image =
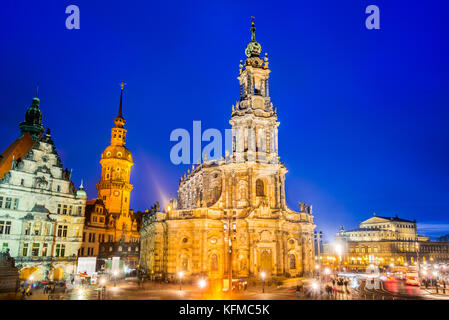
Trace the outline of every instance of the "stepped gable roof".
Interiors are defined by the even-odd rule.
[[[30,151],[37,142],[33,140],[29,132],[26,132],[23,137],[17,139],[1,154],[0,159],[0,179],[2,179],[7,172],[9,172],[12,166],[12,160],[23,159],[26,154]]]

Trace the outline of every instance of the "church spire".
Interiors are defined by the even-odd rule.
[[[256,29],[255,27],[255,23],[254,16],[250,17],[252,18],[251,25],[252,26],[251,29],[251,41],[256,41],[255,34]]]
[[[120,99],[119,108],[118,114],[116,118],[114,118],[114,122],[116,127],[119,128],[123,128],[123,127],[125,124],[125,119],[123,118],[122,111],[123,90],[123,89],[126,84],[126,83],[123,82],[119,85],[121,85]]]
[[[119,110],[118,117],[119,117],[123,118],[122,113],[122,102],[123,92],[124,86],[127,84],[123,82],[120,84],[121,86],[120,101],[119,106]]]
[[[255,34],[256,29],[255,26],[255,22],[254,17],[250,17],[252,18],[251,25],[251,41],[249,42],[245,51],[245,53],[248,58],[253,57],[259,57],[262,50],[262,48],[260,44],[256,41]]]

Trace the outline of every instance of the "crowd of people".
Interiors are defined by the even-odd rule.
[[[350,288],[350,279],[346,277],[332,277],[327,281],[325,282],[324,286],[324,290],[326,294],[327,299],[331,299],[346,300],[351,299],[351,298],[353,292]]]

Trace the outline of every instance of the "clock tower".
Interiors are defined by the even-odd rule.
[[[130,195],[133,187],[130,183],[130,172],[133,162],[131,152],[125,147],[127,131],[124,127],[125,123],[122,113],[122,106],[123,90],[125,83],[121,83],[121,89],[119,109],[118,115],[114,119],[115,126],[111,129],[111,140],[110,145],[106,148],[102,154],[100,162],[102,168],[100,181],[97,184],[98,198],[102,200],[106,208],[113,219],[109,221],[110,225],[109,227],[113,227],[115,231],[115,241],[123,240],[127,241],[126,236],[132,229],[133,220],[129,211]]]

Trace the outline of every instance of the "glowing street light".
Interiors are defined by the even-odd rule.
[[[261,272],[261,277],[263,282],[263,286],[262,290],[263,288],[262,292],[264,293],[265,285],[265,280],[266,274],[265,272]]]
[[[180,291],[182,291],[182,279],[184,274],[181,270],[178,274],[180,281]]]
[[[325,271],[325,272],[328,276],[331,272],[330,268],[326,268]]]
[[[337,254],[339,259],[338,264],[339,262],[339,266],[340,268],[342,258],[343,248],[341,244],[337,243],[334,244],[335,251]]]

